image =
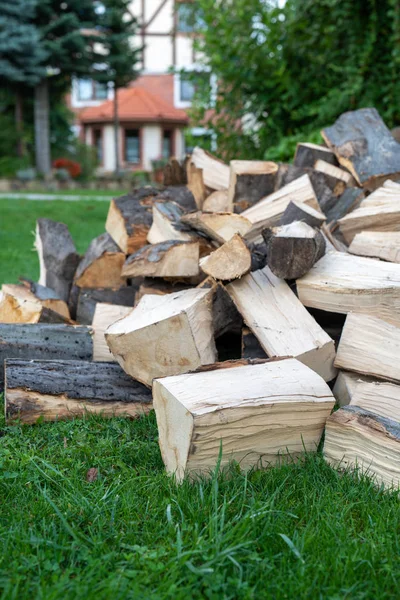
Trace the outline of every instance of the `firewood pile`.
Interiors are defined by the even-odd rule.
[[[374,108],[344,114],[322,133],[326,145],[299,144],[292,164],[233,159],[229,165],[197,147],[183,165],[172,159],[166,168],[164,189],[145,187],[111,201],[104,233],[92,241],[83,257],[79,256],[66,225],[38,218],[35,244],[40,264],[40,282],[24,280],[18,285],[3,284],[0,303],[0,377],[4,388],[7,421],[27,423],[73,417],[89,412],[136,417],[155,408],[161,453],[167,470],[178,479],[212,471],[219,459],[224,466],[233,458],[244,468],[277,464],[317,449],[325,429],[324,454],[329,463],[340,468],[359,466],[387,486],[400,484],[400,161],[400,144],[396,142]],[[332,413],[336,401],[340,408]]]

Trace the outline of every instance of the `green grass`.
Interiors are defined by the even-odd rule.
[[[5,599],[88,600],[171,599],[270,599],[367,600],[398,599],[400,510],[398,493],[383,493],[366,477],[352,473],[339,474],[326,465],[320,454],[309,455],[300,463],[243,475],[233,464],[228,474],[215,473],[211,480],[177,485],[165,474],[158,446],[155,419],[153,414],[135,421],[89,417],[74,421],[7,427],[0,416],[0,597]],[[38,273],[30,235],[36,216],[48,216],[68,223],[81,252],[93,236],[103,231],[107,203],[1,202],[1,280],[15,280],[19,273],[34,277]],[[87,470],[93,467],[98,469],[97,481],[86,482]]]
[[[15,193],[38,194],[46,194],[64,196],[72,196],[89,197],[93,196],[97,197],[101,196],[110,197],[117,197],[128,193],[128,189],[110,190],[101,189],[97,190],[93,190],[82,188],[63,190],[53,190],[43,189],[25,191],[17,192]]]

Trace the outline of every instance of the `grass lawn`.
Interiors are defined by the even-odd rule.
[[[349,473],[340,475],[326,465],[320,454],[308,455],[303,462],[244,475],[233,465],[228,477],[218,474],[208,481],[178,486],[165,475],[158,447],[154,414],[136,421],[90,417],[76,421],[7,427],[0,421],[0,598],[62,600],[191,599],[313,599],[325,600],[398,598],[400,509],[398,493],[385,493],[374,487],[368,478]],[[0,203],[1,213],[0,231],[2,241],[7,234],[7,249],[0,243],[2,279],[14,280],[20,272],[35,278],[37,271],[30,235],[36,216],[50,216],[68,223],[81,251],[93,235],[102,232],[107,205],[102,203]],[[88,469],[98,468],[98,479],[90,483],[85,479]]]

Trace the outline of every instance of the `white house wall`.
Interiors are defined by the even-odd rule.
[[[185,147],[183,130],[176,130],[175,133],[175,151],[174,153],[176,158],[181,159],[184,157]]]
[[[151,45],[146,45],[145,58],[145,73],[166,73],[173,63],[173,48],[170,37],[162,36],[153,36],[151,37],[147,37],[147,42],[151,39]]]
[[[151,161],[160,158],[161,153],[162,133],[162,128],[158,125],[147,125],[149,126],[144,126],[142,131],[143,141],[142,147],[143,155],[142,160],[143,168],[150,171],[152,167]]]
[[[115,168],[115,163],[114,140],[114,130],[112,125],[105,125],[103,129],[103,169],[106,171],[113,171]],[[121,141],[121,131],[119,140]]]

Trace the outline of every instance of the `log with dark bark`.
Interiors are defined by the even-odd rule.
[[[334,125],[323,130],[322,135],[326,143],[335,153],[340,164],[348,169],[360,185],[369,190],[375,190],[387,177],[400,177],[400,145],[393,137],[380,116],[377,110],[373,108],[365,108],[344,113],[337,120]]]
[[[325,215],[320,211],[306,204],[292,200],[288,205],[280,220],[280,225],[287,225],[296,221],[301,221],[312,227],[320,228],[326,219]]]
[[[297,167],[307,168],[314,168],[315,162],[320,159],[337,167],[338,163],[335,154],[327,147],[311,143],[299,143],[297,146],[295,155],[293,161],[293,165]]]
[[[17,420],[23,423],[34,424],[39,418],[48,421],[84,416],[87,412],[101,414],[108,417],[119,416],[136,417],[149,412],[152,408],[152,398],[149,390],[125,374],[119,365],[110,363],[97,363],[72,360],[68,361],[56,360],[33,360],[29,361],[8,359],[5,363],[6,384],[5,389],[5,408],[7,422],[11,424]]]
[[[74,275],[79,263],[80,259],[67,226],[62,223],[56,222],[50,219],[40,218],[36,224],[36,233],[35,246],[38,252],[40,267],[40,272],[39,283],[54,290],[59,297],[66,302],[68,301]]]
[[[359,204],[365,196],[364,191],[356,186],[345,190],[341,196],[337,198],[335,202],[329,207],[325,214],[326,214],[327,222],[335,222],[342,218],[351,211],[358,207]]]
[[[179,223],[181,218],[186,212],[181,208],[179,204],[173,201],[163,202],[156,202],[153,206],[153,221],[146,240],[151,244],[156,244],[170,240],[191,241],[196,237],[193,231],[188,232],[189,228]]]
[[[108,233],[104,233],[92,240],[87,250],[76,271],[74,281],[75,285],[84,288],[114,288],[122,286],[125,283],[121,276],[122,267],[125,260],[125,255],[119,248]]]
[[[83,326],[40,324],[0,324],[0,385],[3,381],[3,364],[5,359],[12,358],[27,360],[37,359],[54,360],[91,360],[93,355],[93,346],[91,330]]]
[[[70,322],[70,314],[67,304],[62,300],[58,296],[53,290],[32,282],[26,281],[23,285],[7,284],[3,284],[0,296],[0,323],[63,323]]]
[[[232,160],[230,163],[230,175],[228,193],[228,211],[234,211],[239,213],[253,205],[274,191],[278,168],[277,162],[264,161]]]
[[[297,221],[292,223],[271,229],[266,229],[262,232],[267,248],[267,263],[272,272],[278,277],[282,279],[296,279],[306,274],[312,267],[325,253],[326,245],[324,237],[318,229],[311,227],[303,222]]]
[[[77,306],[77,320],[80,324],[91,325],[93,320],[95,309],[97,303],[106,303],[133,307],[135,303],[135,295],[140,285],[141,280],[137,282],[135,286],[126,286],[119,289],[90,289],[86,288],[80,290]]]

